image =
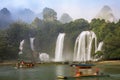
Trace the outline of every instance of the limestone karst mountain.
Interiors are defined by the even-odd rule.
[[[71,15],[70,17],[69,14],[65,13],[63,14],[62,15],[60,19],[60,22],[65,23],[70,23],[68,22],[72,21]]]
[[[30,23],[33,21],[36,16],[36,15],[32,10],[28,9],[24,8],[26,9],[19,10],[15,15],[17,16],[12,16],[16,18],[15,20],[21,20],[25,22]]]
[[[114,22],[116,22],[116,19],[111,8],[109,6],[105,5],[100,11],[97,15],[96,18],[103,19],[105,19],[105,21]]]
[[[9,24],[13,21],[11,16],[11,12],[6,8],[4,8],[0,10],[0,28],[4,28],[8,27]]]

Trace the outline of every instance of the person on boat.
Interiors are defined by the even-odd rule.
[[[80,67],[76,67],[76,72],[75,77],[78,77],[82,75],[82,72],[80,71]]]
[[[78,77],[82,75],[82,72],[78,71],[77,70],[75,77]]]
[[[99,68],[96,68],[94,75],[99,75]]]
[[[19,62],[23,65],[26,63],[23,61]]]
[[[19,66],[22,67],[26,64],[25,63],[24,61],[21,61]]]

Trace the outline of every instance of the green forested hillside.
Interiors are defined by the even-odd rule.
[[[28,41],[24,46],[24,48],[23,52],[26,53],[32,53],[30,47],[28,47],[29,45],[29,39],[31,37],[35,37],[35,41],[34,43],[36,52],[45,52],[49,54],[53,57],[55,49],[56,40],[59,33],[66,33],[65,40],[65,45],[64,50],[71,50],[73,53],[75,40],[77,37],[81,32],[81,31],[90,30],[94,31],[96,33],[98,40],[98,42],[103,41],[104,43],[103,50],[100,55],[104,56],[103,57],[103,59],[120,59],[120,21],[116,22],[118,23],[109,22],[105,22],[105,20],[95,19],[93,19],[90,23],[87,21],[83,19],[78,19],[68,23],[63,24],[56,20],[49,21],[45,20],[41,20],[38,18],[37,18],[30,24],[29,24],[22,22],[15,22],[12,24],[11,24],[9,28],[2,30],[0,30],[0,60],[14,60],[18,59],[19,55],[18,53],[19,51],[19,47],[20,41],[24,40]],[[28,46],[26,46],[27,44],[28,44]],[[68,46],[69,48],[69,49],[67,48]]]

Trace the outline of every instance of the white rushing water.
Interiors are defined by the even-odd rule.
[[[49,61],[49,55],[46,53],[39,53],[39,57],[40,61],[44,61],[45,62]]]
[[[91,56],[91,52],[92,48],[93,44],[92,46],[93,42],[94,42],[95,53],[97,50],[97,38],[94,32],[92,31],[85,31],[81,32],[81,33],[77,38],[75,44],[74,50],[74,54],[73,61],[85,62],[88,61],[92,60]]]
[[[23,49],[24,40],[23,39],[20,43],[20,44],[19,48],[21,52]]]
[[[55,56],[55,60],[56,62],[63,61],[63,55],[62,57],[63,49],[64,39],[65,33],[59,33],[59,37],[58,35],[56,43]]]
[[[22,54],[23,47],[24,41],[23,39],[20,43],[19,50],[20,48],[19,54]]]
[[[103,41],[99,43],[98,46],[97,51],[101,51],[102,50],[103,42]]]
[[[30,45],[33,52],[34,50],[34,39],[36,38],[30,38]]]

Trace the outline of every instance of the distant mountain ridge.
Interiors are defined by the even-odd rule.
[[[12,17],[15,17],[15,20],[21,20],[28,23],[31,23],[34,19],[36,15],[35,14],[32,10],[28,9],[24,8],[26,9],[19,10],[16,14],[15,12],[15,16]]]
[[[71,16],[68,15],[70,14],[65,13],[63,14],[62,15],[60,19],[60,22],[63,23],[68,23],[72,21],[73,20]]]
[[[10,11],[6,8],[2,8],[4,9],[1,9],[0,14],[7,15],[11,15]]]
[[[4,28],[8,27],[9,24],[13,22],[12,16],[10,15],[12,15],[10,11],[6,8],[4,8],[0,10],[0,28]]]
[[[47,20],[51,21],[58,20],[57,18],[57,14],[53,9],[49,8],[45,8],[42,10],[44,11],[37,14],[33,11],[29,9],[22,9],[18,11],[14,11],[16,12],[14,14],[13,12],[8,10],[7,8],[4,8],[0,10],[0,28],[4,28],[8,27],[8,25],[15,21],[23,21],[27,23],[32,23],[35,19],[37,17],[41,19],[42,20]],[[105,5],[96,16],[95,18],[104,19],[106,20],[104,21],[117,22],[116,18],[115,17],[112,10],[109,6]],[[68,22],[72,21],[71,15],[70,17],[69,14],[63,13],[65,14],[62,14],[60,19],[59,20],[60,22],[65,23],[70,23]]]
[[[106,20],[104,21],[116,22],[116,19],[111,8],[109,6],[105,5],[96,16],[95,18],[104,19]]]

